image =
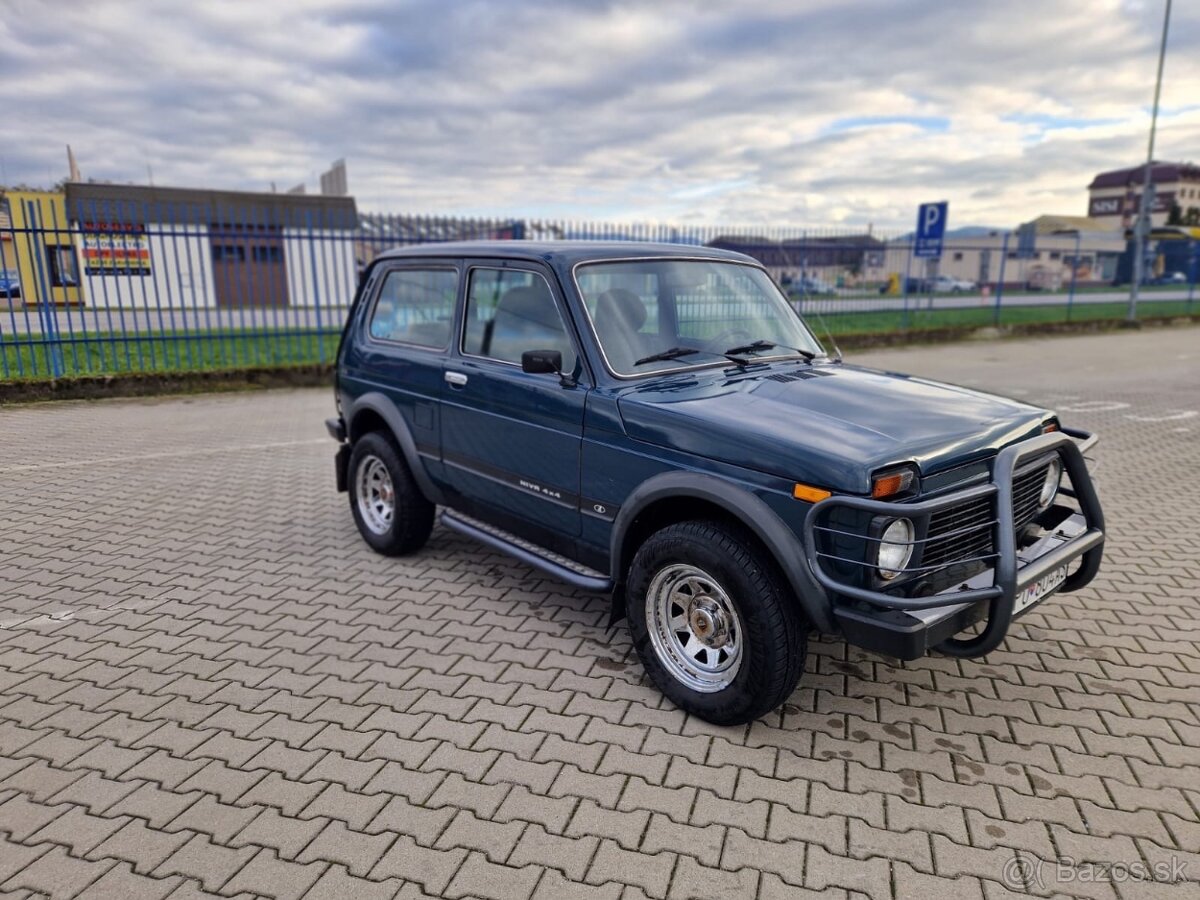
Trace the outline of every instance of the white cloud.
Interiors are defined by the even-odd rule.
[[[263,190],[309,181],[334,158],[347,157],[352,189],[364,209],[400,212],[524,215],[776,225],[865,224],[906,228],[921,199],[948,198],[953,222],[1010,225],[1042,212],[1083,212],[1088,181],[1100,169],[1135,164],[1144,157],[1161,3],[1009,0],[950,4],[848,0],[844,2],[662,3],[353,0],[44,3],[0,0],[0,56],[7,138],[1,152],[9,181],[45,182],[65,174],[64,144],[71,143],[87,176],[140,181],[149,162],[159,183]],[[1194,159],[1200,156],[1200,9],[1176,3],[1160,123],[1158,158]]]

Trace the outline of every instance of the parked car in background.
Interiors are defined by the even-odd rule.
[[[17,271],[12,270],[0,270],[0,299],[17,299],[21,297],[21,287]]]
[[[978,290],[976,282],[957,278],[949,275],[941,274],[931,279],[930,288],[934,293],[959,293],[974,292]]]
[[[836,295],[837,291],[835,287],[822,279],[814,276],[802,276],[792,280],[786,286],[788,293],[794,296],[819,295]]]
[[[1187,284],[1187,277],[1184,272],[1178,271],[1173,271],[1159,276],[1147,282],[1152,285],[1183,285]]]
[[[934,649],[953,657],[979,657],[998,648],[1013,620],[1057,592],[1077,590],[1093,580],[1105,540],[1102,514],[1083,456],[1093,436],[1066,429],[1048,409],[931,381],[849,365],[829,356],[759,263],[740,253],[706,248],[618,242],[496,241],[418,245],[385,253],[373,260],[346,320],[336,363],[335,474],[364,542],[383,555],[415,554],[430,538],[439,506],[443,525],[577,587],[606,594],[609,622],[627,618],[634,647],[653,683],[680,708],[718,724],[747,723],[784,703],[803,674],[809,632],[839,635],[852,645],[908,660]]]

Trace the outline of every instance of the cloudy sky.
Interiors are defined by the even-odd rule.
[[[146,182],[148,164],[157,184],[261,190],[308,182],[337,157],[347,158],[351,190],[365,210],[749,224],[910,226],[919,200],[949,199],[953,225],[1012,225],[1043,212],[1083,214],[1093,173],[1144,159],[1163,0],[756,0],[752,3],[661,0],[621,3],[556,0],[196,0],[185,2],[113,0],[0,1],[0,106],[6,126],[0,148],[3,182],[47,185],[67,175],[64,145],[71,143],[85,178]],[[1156,157],[1200,162],[1200,2],[1175,2]]]

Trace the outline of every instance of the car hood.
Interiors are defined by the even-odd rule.
[[[926,475],[992,456],[1002,447],[1039,433],[1048,412],[1033,406],[967,389],[904,375],[833,363],[769,365],[752,371],[706,370],[662,378],[622,390],[617,402],[626,431],[633,439],[843,492],[868,493],[872,473],[888,465],[912,461]]]

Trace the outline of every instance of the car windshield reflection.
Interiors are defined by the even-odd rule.
[[[764,271],[749,264],[709,260],[648,259],[644,260],[588,263],[578,267],[575,278],[606,362],[614,374],[625,377],[726,363],[729,348],[755,347],[755,361],[784,357],[810,358],[824,351]]]

